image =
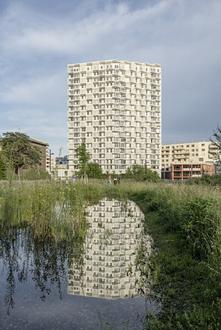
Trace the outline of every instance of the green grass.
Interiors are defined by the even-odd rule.
[[[0,236],[4,228],[11,226],[17,227],[28,226],[37,240],[44,241],[51,238],[54,242],[71,241],[75,240],[83,241],[87,230],[87,225],[84,212],[85,207],[95,203],[104,197],[122,199],[130,199],[137,203],[145,215],[145,231],[152,236],[154,244],[154,252],[149,260],[144,260],[148,267],[142,267],[147,284],[152,283],[151,296],[160,302],[162,307],[161,311],[157,316],[149,315],[148,322],[148,329],[221,329],[221,259],[220,255],[221,247],[221,191],[219,187],[202,185],[188,185],[156,183],[138,183],[131,181],[123,181],[120,185],[114,186],[98,180],[91,180],[88,184],[78,183],[73,185],[57,182],[25,182],[12,184],[2,183],[0,187]]]
[[[220,236],[221,220],[220,199],[221,195],[219,190],[206,187],[190,186],[150,187],[144,191],[136,193],[131,198],[138,204],[145,214],[146,218],[145,224],[153,239],[155,250],[150,262],[153,283],[152,290],[153,299],[158,299],[162,306],[161,313],[157,316],[149,315],[148,329],[221,329],[221,264],[220,253],[221,241]]]

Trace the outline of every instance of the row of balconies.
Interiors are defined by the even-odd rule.
[[[148,80],[149,81],[154,81],[159,82],[157,81],[161,80],[161,75],[159,74],[154,75],[149,73],[143,74],[131,74],[131,72],[125,72],[125,74],[121,73],[123,72],[117,71],[116,70],[111,73],[110,71],[96,72],[89,72],[88,70],[87,74],[83,74],[83,75],[78,72],[74,73],[69,73],[68,76],[68,80],[72,81],[73,80],[78,79],[82,81],[92,81],[100,77],[105,78],[116,77],[121,78],[124,80],[126,80],[134,82],[142,81],[144,82]]]
[[[143,94],[141,95],[154,94],[158,95],[160,94],[160,90],[154,89],[149,88],[151,87],[138,87],[140,86],[132,87],[130,86],[121,88],[116,86],[96,87],[88,88],[71,88],[71,86],[68,87],[69,94],[80,96],[85,95],[91,95],[95,94],[100,95],[107,93],[127,93],[128,95],[135,94]]]
[[[119,149],[110,148],[109,150],[107,147],[106,152],[104,149],[102,154],[100,149],[96,149],[90,150],[90,154],[91,154],[93,158],[104,158],[105,160],[104,164],[114,164],[113,162],[114,158],[118,158],[125,161],[122,163],[126,164],[128,161],[138,159],[147,160],[152,159],[159,160],[159,155],[154,155],[147,153],[147,150],[135,149],[131,148],[125,149],[127,150],[127,154],[125,154],[125,150]],[[134,155],[128,154],[128,152],[134,153]],[[137,150],[139,150],[139,154],[138,152]]]
[[[99,111],[93,111],[93,116],[92,113],[88,114],[86,113],[89,111],[85,111],[81,110],[83,111],[69,111],[69,116],[81,119],[82,115],[83,116],[85,120],[85,116],[87,121],[86,123],[91,125],[93,121],[106,121],[106,123],[110,123],[123,122],[133,123],[138,125],[141,126],[143,122],[145,118],[147,117],[138,115],[136,116],[131,116],[123,114],[116,114],[116,112],[112,111],[105,113],[100,114]],[[85,122],[75,122],[76,126],[81,126],[85,127]],[[148,120],[152,118],[148,116]],[[145,127],[147,126],[142,126]]]
[[[140,70],[141,71],[145,72],[147,71],[152,73],[156,73],[160,72],[160,65],[158,64],[153,64],[133,62],[122,61],[114,60],[109,60],[105,61],[93,62],[84,63],[72,64],[68,64],[68,71],[71,70],[86,71],[86,68],[92,69],[91,68],[99,70],[108,68],[113,69],[120,69],[129,70],[129,69],[135,72]]]
[[[120,110],[115,107],[103,109],[104,108],[95,109],[93,105],[88,105],[86,109],[81,109],[81,107],[79,106],[69,106],[69,115],[72,116],[87,116],[88,120],[94,116],[99,116],[99,118],[106,118],[109,116],[113,117],[110,119],[122,117],[122,120],[134,121],[136,117],[137,122],[138,121],[140,120],[142,122],[147,121],[151,121],[151,118],[159,119],[160,121],[160,115],[159,111],[147,111],[147,108],[143,109],[144,108],[140,108],[132,109],[127,107],[126,109],[122,110]]]
[[[114,102],[109,103],[105,102],[105,104],[92,104],[90,103],[86,105],[83,105],[78,102],[75,105],[75,101],[68,100],[70,101],[68,103],[69,111],[85,111],[88,115],[92,115],[92,111],[96,114],[110,114],[114,113],[116,115],[123,115],[127,114],[131,115],[135,114],[138,115],[142,113],[143,116],[149,115],[154,113],[155,112],[151,111],[151,107],[148,102],[145,106],[139,105],[124,104],[112,103]],[[91,112],[87,111],[91,110]],[[160,111],[155,111],[158,112]]]
[[[155,79],[160,78],[160,73],[157,73],[144,70],[135,71],[133,70],[125,70],[125,68],[109,69],[110,68],[98,69],[92,69],[92,68],[89,70],[82,70],[74,71],[72,70],[68,72],[68,77],[79,76],[84,77],[102,75],[121,75],[129,77],[137,77],[144,78],[148,77],[153,78]]]
[[[107,104],[105,105],[111,104],[116,105],[116,97],[114,103],[112,97],[100,98],[90,98],[82,99],[78,97],[76,98],[73,96],[69,95],[68,102],[68,104],[77,105],[75,106],[80,106],[82,105],[82,101],[91,101],[89,102],[85,102],[84,105],[87,105],[93,102],[93,104],[98,104],[99,106],[100,101],[98,100],[102,99],[104,101],[101,103]],[[146,97],[142,97],[120,98],[124,104],[123,106],[123,110],[125,106],[125,99],[127,103],[127,107],[130,107],[130,100],[135,100],[136,102],[136,99],[140,101],[142,100],[145,101],[145,106],[159,107],[160,103],[160,101],[156,99],[153,101],[150,96]],[[136,106],[136,103],[133,105]]]
[[[84,89],[80,89],[72,88],[70,85],[68,89],[69,95],[83,96],[82,95],[96,94],[100,96],[105,93],[122,93],[126,94],[130,96],[131,94],[147,96],[145,95],[160,95],[160,89],[152,89],[149,87],[143,88],[138,86],[134,87],[128,86],[123,88],[117,87],[111,86],[113,87],[107,86],[109,87],[98,87],[90,88],[91,91],[85,91],[85,87]],[[88,86],[87,89],[89,89]]]
[[[86,141],[83,142],[85,142],[88,148],[92,148],[92,144],[97,147],[99,142],[92,142],[94,141],[101,140],[101,138],[99,137],[91,137],[83,136],[83,138],[81,133],[81,137],[75,136],[72,138],[69,137],[69,150],[71,150],[73,148],[77,148],[78,144],[82,143],[82,138]],[[153,150],[153,146],[148,143],[148,139],[137,139],[136,145],[135,147],[135,143],[128,141],[127,145],[120,147],[129,148],[139,148],[145,151],[146,150],[150,148],[152,148]],[[115,147],[112,141],[111,143],[105,142],[105,147]],[[154,150],[159,150],[159,144],[154,145]],[[76,133],[76,135],[80,135],[79,133]],[[143,141],[144,143],[141,142]]]
[[[115,87],[139,89],[143,88],[149,90],[161,90],[161,84],[151,80],[150,81],[146,80],[146,81],[135,82],[131,81],[113,80],[103,80],[85,81],[83,82],[78,79],[74,79],[68,82],[68,87],[75,90],[87,88],[99,88],[103,87],[104,88],[111,87]],[[152,88],[151,86],[152,83]]]
[[[87,136],[91,138],[89,139],[88,140],[88,144],[92,139],[94,142],[98,141],[98,142],[102,141],[102,137],[99,136],[99,133],[104,133],[107,135],[104,138],[107,141],[113,142],[114,141],[118,142],[125,138],[125,142],[129,143],[130,142],[138,141],[142,141],[147,144],[151,144],[151,141],[155,141],[153,145],[159,148],[159,144],[156,143],[156,141],[160,141],[160,137],[158,133],[154,134],[148,134],[150,133],[142,134],[136,131],[131,133],[126,131],[122,133],[122,132],[115,129],[108,131],[103,130],[103,132],[99,127],[99,130],[94,131],[93,129],[88,132],[77,129],[71,131],[68,132],[69,140],[76,140],[76,138],[81,137],[85,137]],[[87,134],[87,133],[93,133],[88,135]],[[116,138],[114,135],[116,132]],[[121,133],[123,134],[118,134]],[[93,140],[92,138],[93,135]]]
[[[142,111],[142,112],[146,111],[147,107],[151,105],[155,105],[159,107],[159,111],[158,112],[160,112],[160,103],[156,104],[156,102],[132,99],[131,100],[119,99],[120,100],[115,99],[115,103],[112,99],[106,100],[94,100],[91,102],[87,102],[86,100],[70,101],[68,105],[76,108],[77,107],[81,109],[82,110],[96,110],[105,109],[105,107],[109,108],[110,109],[119,111],[119,107],[124,105],[125,109],[121,110],[122,114],[128,109],[132,106],[136,107],[137,111],[143,110]],[[157,112],[158,111],[154,110],[155,113],[155,111]],[[83,107],[85,108],[80,108]]]
[[[120,153],[120,150],[125,149],[128,151],[130,149],[134,151],[135,152],[137,148],[138,150],[139,148],[140,152],[145,153],[147,154],[147,150],[149,150],[149,155],[150,153],[154,154],[158,154],[159,150],[159,144],[153,145],[146,143],[141,143],[140,141],[128,143],[123,143],[105,142],[97,142],[89,143],[88,144],[86,140],[86,144],[89,150],[92,151],[92,147],[102,152],[105,152],[105,148],[113,148],[113,150],[118,150]],[[69,143],[69,149],[76,148],[77,148],[78,145],[80,141],[75,137],[74,136],[73,143]],[[89,140],[91,141],[96,138],[93,138]]]

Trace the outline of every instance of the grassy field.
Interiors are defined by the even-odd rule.
[[[130,199],[136,202],[145,215],[145,230],[152,236],[154,243],[154,252],[146,268],[146,274],[147,282],[152,282],[151,296],[162,304],[162,311],[157,317],[149,314],[147,324],[148,329],[221,329],[221,260],[220,256],[221,246],[221,188],[202,185],[173,185],[161,183],[137,183],[130,181],[121,182],[121,185],[114,186],[101,181],[92,181],[85,185],[80,183],[70,184],[43,181],[34,183],[28,182],[9,185],[5,182],[0,185],[0,236],[7,226],[30,226],[36,238],[40,240],[52,239],[58,242],[65,240],[83,240],[87,229],[87,224],[85,220],[84,209],[87,205],[95,203],[103,197],[123,199]]]

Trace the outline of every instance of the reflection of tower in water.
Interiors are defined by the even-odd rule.
[[[87,219],[90,225],[85,242],[85,252],[83,264],[79,266],[74,262],[69,272],[69,280],[68,293],[72,294],[97,297],[110,298],[116,298],[131,297],[137,293],[136,283],[139,278],[139,272],[136,268],[135,264],[137,251],[142,236],[144,215],[135,203],[131,201],[123,202],[115,200],[110,200],[103,199],[97,205],[87,208]]]

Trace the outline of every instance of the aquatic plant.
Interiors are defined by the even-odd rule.
[[[153,253],[147,262],[141,248],[139,256],[140,269],[146,276],[146,282],[152,285],[151,296],[158,301],[162,307],[159,315],[149,315],[148,322],[149,329],[219,329],[221,324],[220,316],[221,312],[221,253],[221,191],[219,187],[200,185],[173,184],[123,181],[116,186],[97,180],[90,180],[88,184],[79,182],[75,184],[69,183],[40,181],[36,182],[14,182],[10,184],[4,182],[0,184],[0,237],[4,240],[5,228],[29,228],[36,242],[53,242],[51,247],[61,246],[67,242],[79,242],[79,252],[87,230],[87,224],[84,211],[86,206],[97,202],[103,197],[114,198],[125,200],[129,198],[138,204],[145,215],[145,231],[153,237]],[[73,250],[67,253],[73,254],[81,261],[78,253]],[[36,261],[41,259],[38,254]]]

